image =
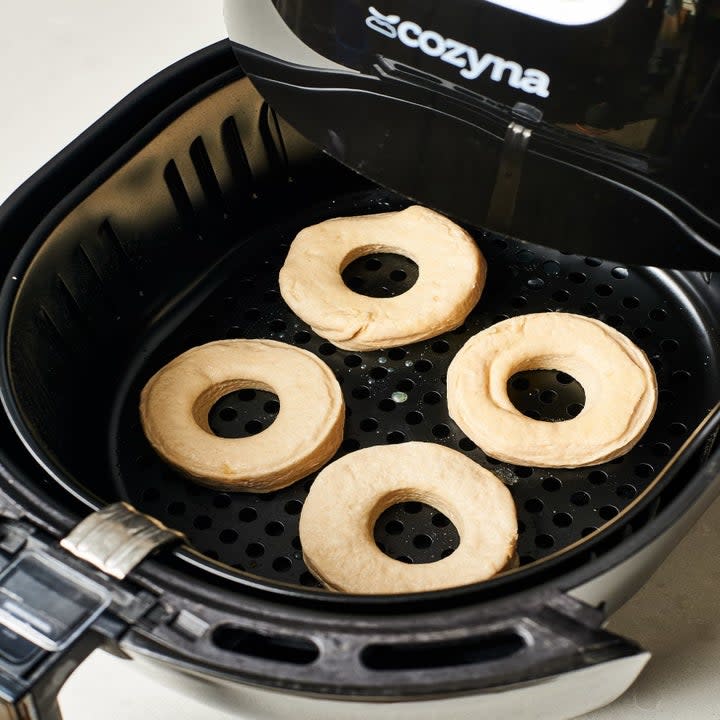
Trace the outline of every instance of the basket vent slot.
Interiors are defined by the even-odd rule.
[[[183,225],[194,225],[195,221],[195,214],[189,194],[174,160],[171,160],[166,166],[163,174],[165,182],[179,216]]]
[[[205,144],[202,137],[197,137],[190,146],[190,156],[201,186],[206,198],[208,205],[213,211],[226,216],[227,211],[220,186],[211,161]]]
[[[382,671],[398,671],[455,667],[505,659],[525,649],[526,644],[521,636],[513,632],[504,632],[481,637],[472,637],[454,641],[448,641],[424,643],[412,643],[392,645],[388,644],[377,644],[366,646],[361,655],[361,660],[368,669]]]
[[[234,116],[230,116],[221,124],[221,132],[222,142],[233,177],[234,181],[241,191],[250,194],[253,186],[253,176]]]
[[[314,662],[319,656],[319,649],[313,642],[307,639],[294,636],[266,635],[249,630],[227,625],[222,625],[215,630],[212,637],[215,645],[223,650],[251,657],[297,665],[308,665]]]
[[[287,178],[288,174],[288,165],[283,142],[276,115],[266,102],[264,103],[260,112],[259,123],[259,129],[267,155],[271,178]]]

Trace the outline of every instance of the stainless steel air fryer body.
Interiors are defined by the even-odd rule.
[[[0,699],[8,717],[57,717],[56,691],[73,668],[98,644],[126,655],[211,701],[266,717],[286,717],[289,695],[296,715],[312,718],[476,716],[571,717],[611,701],[630,685],[649,658],[641,648],[602,629],[606,615],[633,594],[720,490],[720,455],[715,451],[717,376],[718,279],[697,273],[636,268],[550,250],[484,232],[476,233],[498,280],[462,332],[385,357],[342,353],[324,343],[286,309],[277,294],[276,275],[294,231],[312,219],[402,206],[408,199],[378,187],[322,154],[273,111],[237,66],[230,45],[223,42],[178,64],[147,83],[20,189],[0,211],[0,263],[5,279],[0,300],[2,320],[0,486],[2,573],[0,577]],[[164,359],[201,341],[237,335],[274,337],[310,348],[336,370],[351,411],[344,449],[419,437],[451,445],[512,478],[524,525],[524,566],[484,584],[438,593],[374,598],[331,594],[310,585],[294,529],[308,482],[269,498],[204,491],[174,475],[155,458],[142,437],[136,412],[137,389]],[[547,307],[579,311],[614,323],[653,355],[664,396],[651,444],[593,476],[496,466],[442,415],[443,363],[464,336],[505,316]],[[270,423],[267,405],[228,399],[237,416]],[[405,508],[439,541],[454,541],[415,508]],[[373,287],[373,274],[399,270],[390,264],[381,271],[357,267],[357,280]],[[402,381],[408,405],[380,405]],[[391,548],[395,554],[412,552],[412,536],[402,535]],[[183,545],[158,520],[188,536]],[[231,433],[220,415],[215,432]],[[690,372],[696,388],[681,387]],[[571,518],[554,524],[558,511]],[[138,563],[151,548],[160,552]]]

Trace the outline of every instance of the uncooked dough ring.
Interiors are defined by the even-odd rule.
[[[289,307],[319,335],[345,350],[361,351],[388,348],[433,337],[460,326],[479,299],[485,284],[486,262],[471,236],[461,228],[443,216],[423,207],[413,206],[403,211],[355,217],[332,219],[301,231],[293,242],[280,275],[280,291]],[[342,271],[357,258],[374,253],[395,253],[413,260],[419,267],[419,280],[406,293],[392,298],[367,297],[354,292],[343,283]]]
[[[327,365],[307,351],[277,341],[236,339],[210,343],[187,351],[168,364],[150,379],[142,391],[140,409],[144,430],[151,444],[164,459],[202,484],[225,490],[267,492],[290,485],[325,464],[336,452],[342,440],[344,419],[344,402],[338,382]],[[280,400],[280,411],[272,425],[256,436],[234,439],[221,438],[213,434],[208,423],[208,413],[215,403],[227,393],[249,388],[274,392]]]
[[[599,321],[581,316],[561,313],[545,313],[516,317],[499,323],[471,338],[452,360],[447,377],[449,414],[470,439],[492,457],[515,464],[539,467],[582,467],[602,463],[623,455],[638,442],[648,428],[656,410],[658,395],[655,373],[644,352],[619,332]],[[544,422],[528,418],[513,406],[507,394],[507,382],[515,373],[537,369],[557,370],[570,374],[583,386],[586,397],[585,408],[576,418],[563,422]]]
[[[491,577],[508,566],[514,555],[517,539],[517,520],[514,502],[505,485],[491,473],[457,451],[432,443],[413,442],[394,446],[375,446],[346,455],[321,471],[311,488],[300,517],[300,536],[305,562],[309,569],[331,589],[358,594],[394,594],[436,590],[479,582]],[[451,556],[430,564],[406,564],[388,557],[376,546],[373,528],[380,515],[389,507],[405,501],[424,502],[436,508],[453,522],[460,536],[460,546]]]

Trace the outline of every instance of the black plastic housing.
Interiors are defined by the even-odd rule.
[[[636,647],[599,630],[605,615],[565,595],[621,563],[694,518],[713,493],[720,459],[710,451],[718,420],[715,416],[689,440],[681,459],[645,503],[574,551],[485,584],[441,593],[379,598],[334,595],[268,581],[213,563],[186,546],[142,564],[123,587],[151,597],[139,615],[127,618],[134,629],[115,628],[105,635],[126,648],[191,671],[262,686],[327,696],[399,699],[468,692],[545,679],[550,675],[637,654]],[[174,221],[159,226],[177,245],[159,243],[165,234],[130,234],[133,250],[123,262],[134,259],[139,285],[128,284],[119,272],[107,289],[97,287],[97,254],[74,263],[74,291],[84,288],[85,326],[68,303],[66,289],[49,281],[36,298],[67,308],[68,316],[50,315],[38,302],[37,314],[65,318],[74,341],[68,351],[80,364],[65,364],[63,378],[114,385],[121,372],[125,351],[183,305],[187,297],[201,294],[205,272],[237,238],[219,231],[212,238],[198,229],[224,227],[222,192],[219,197],[199,146],[192,111],[200,102],[242,80],[228,45],[224,42],[177,65],[143,87],[28,182],[0,211],[1,269],[7,277],[2,296],[4,329],[33,319],[16,316],[17,281],[12,270],[26,269],[52,232],[82,202],[185,114],[194,132],[180,137],[183,149],[196,157],[198,206],[187,202],[167,161],[161,166],[175,210]],[[109,473],[72,477],[67,467],[83,468],[84,459],[70,459],[62,442],[96,400],[98,438],[109,416],[111,395],[87,392],[74,411],[67,399],[51,397],[52,382],[34,390],[28,379],[42,368],[24,367],[24,380],[9,375],[9,336],[3,332],[3,399],[7,414],[1,422],[0,480],[4,521],[38,537],[39,549],[50,548],[90,509],[110,499]],[[247,224],[264,222],[274,200],[305,191],[288,189],[289,158],[308,146],[261,103],[249,116],[246,135],[258,144],[245,144],[245,166],[235,138],[225,148],[236,169],[229,196],[246,212]],[[366,182],[310,154],[291,172],[295,184],[312,177],[311,196],[336,193],[340,176],[347,187],[366,187]],[[718,285],[693,274],[673,274],[699,316],[712,316],[717,307]],[[447,648],[470,630],[463,663],[429,667],[422,673],[411,667],[414,651],[448,657]],[[79,238],[83,243],[108,243],[107,224],[101,222]],[[136,306],[124,305],[120,321],[106,309],[119,296],[124,299],[136,295]],[[46,321],[42,338],[31,341],[53,343],[62,339]],[[102,360],[100,373],[82,375],[89,359]],[[32,431],[27,427],[31,403],[39,421]],[[87,469],[105,452],[92,447]],[[33,396],[20,399],[15,393],[20,384]],[[70,386],[58,381],[54,389],[59,395]],[[159,274],[170,262],[174,273],[164,277]],[[36,281],[53,277],[37,273]],[[284,663],[277,655],[297,659]],[[616,596],[624,590],[608,586]],[[59,254],[63,263],[74,256]]]

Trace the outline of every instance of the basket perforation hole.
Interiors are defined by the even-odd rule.
[[[670,434],[674,437],[681,437],[687,434],[688,430],[686,424],[679,422],[674,422],[669,426],[668,430]]]
[[[542,488],[548,492],[556,492],[560,490],[563,486],[561,481],[557,478],[553,476],[548,476],[542,480]]]
[[[631,296],[625,296],[622,301],[622,306],[627,309],[637,309],[640,305],[640,301],[637,297]]]
[[[517,251],[515,255],[515,261],[520,264],[527,265],[534,263],[536,257],[534,252],[526,249],[522,249]]]
[[[411,392],[415,387],[415,382],[408,378],[404,378],[399,381],[396,386],[397,390],[407,393]]]
[[[265,527],[265,532],[268,536],[275,537],[282,535],[284,533],[285,529],[284,525],[280,522],[276,521],[272,521],[267,523]]]
[[[250,507],[245,507],[240,510],[238,514],[238,518],[240,522],[245,523],[249,523],[255,521],[257,518],[257,512],[254,508]]]
[[[390,412],[394,410],[397,404],[391,399],[386,398],[380,401],[377,407],[382,411],[386,412]]]
[[[347,287],[359,294],[370,297],[381,298],[389,298],[402,295],[415,285],[418,279],[419,271],[417,264],[410,259],[399,254],[387,253],[364,255],[353,261],[343,270],[342,277]]]
[[[236,543],[239,537],[239,533],[235,530],[229,528],[222,530],[219,534],[219,539],[221,543],[226,544],[231,544]]]
[[[591,318],[598,318],[600,314],[599,307],[595,303],[587,302],[582,304],[580,308],[580,312],[581,314]]]
[[[351,393],[353,398],[358,399],[365,399],[369,398],[371,393],[369,387],[365,386],[358,386],[353,389]]]
[[[246,555],[251,558],[257,558],[262,557],[265,553],[265,547],[261,543],[253,542],[246,545],[245,551]]]
[[[388,444],[399,444],[407,440],[406,434],[401,431],[392,431],[386,436],[386,440]]]
[[[285,556],[281,556],[274,559],[272,565],[273,569],[277,572],[285,573],[289,571],[292,567],[292,561],[289,557]]]
[[[368,418],[364,418],[360,423],[360,429],[365,432],[374,432],[379,427],[379,423],[377,419],[370,417]]]
[[[611,520],[618,515],[619,510],[616,506],[608,505],[600,508],[598,511],[599,516],[604,520],[607,521]]]
[[[299,577],[300,584],[306,587],[322,587],[322,583],[315,578],[310,572],[304,571]]]
[[[573,505],[580,507],[585,506],[589,504],[591,499],[590,495],[586,492],[582,491],[577,491],[571,495],[570,500]]]
[[[555,544],[555,539],[552,535],[545,533],[538,535],[535,539],[535,543],[538,548],[544,549],[548,549],[552,548]]]
[[[542,512],[544,508],[544,503],[538,498],[531,498],[525,502],[524,507],[527,512],[534,514],[538,514]]]
[[[553,260],[549,260],[544,262],[542,266],[544,271],[547,275],[554,276],[559,275],[561,271],[561,264]]]
[[[215,496],[212,501],[214,506],[219,509],[228,508],[231,504],[231,498],[227,493],[222,493]]]
[[[637,496],[638,492],[636,487],[630,484],[623,484],[617,488],[616,492],[617,496],[623,499],[628,500],[632,500]]]
[[[205,530],[210,529],[213,523],[212,518],[206,515],[200,515],[195,518],[193,522],[193,527],[199,530]]]
[[[374,535],[376,545],[386,555],[402,562],[420,564],[436,562],[448,556],[458,547],[461,541],[456,528],[449,518],[431,506],[418,501],[408,501],[388,507],[379,517],[375,524]]]

